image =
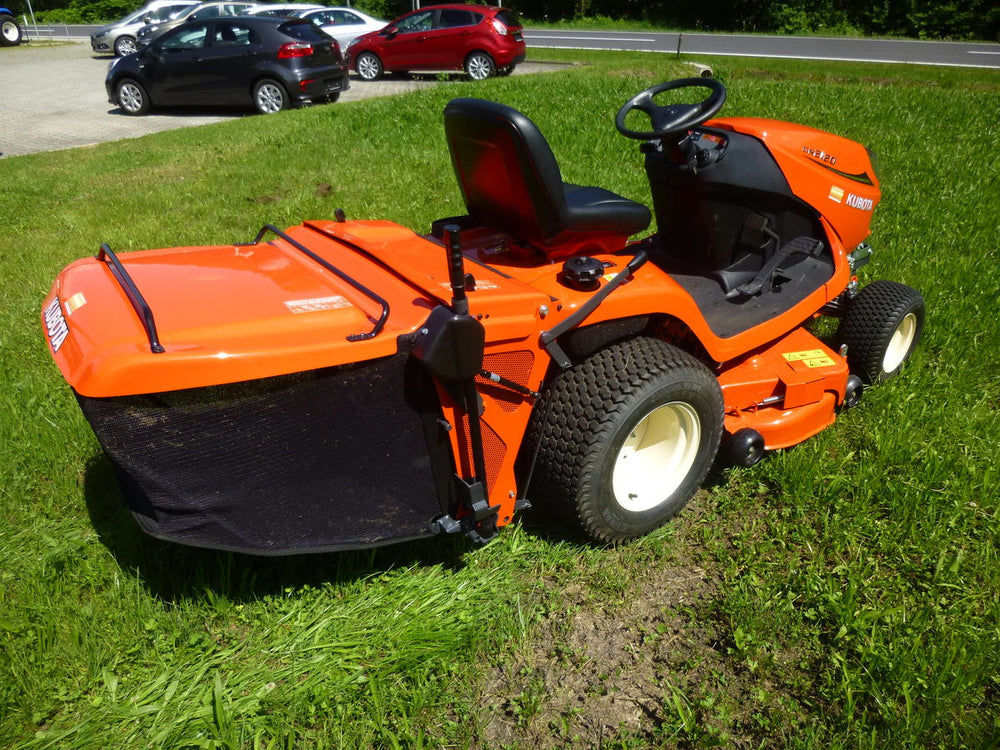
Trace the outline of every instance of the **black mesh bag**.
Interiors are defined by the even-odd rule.
[[[425,374],[404,354],[357,364],[240,383],[153,394],[104,398],[78,397],[82,409],[113,464],[128,505],[141,527],[152,536],[196,546],[261,554],[287,554],[378,546],[428,535],[431,521],[443,512],[439,489],[454,470],[442,464],[444,439],[434,435],[433,425],[440,411]]]

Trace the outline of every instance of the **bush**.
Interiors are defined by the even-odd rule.
[[[71,0],[66,7],[48,9],[39,11],[36,6],[36,18],[41,23],[84,24],[104,23],[118,19],[140,7],[142,3],[129,2],[125,0]]]
[[[391,20],[411,10],[412,4],[407,0],[361,0],[361,2],[353,3],[354,7],[363,12],[376,18]]]

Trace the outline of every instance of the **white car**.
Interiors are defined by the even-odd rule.
[[[308,11],[324,9],[324,6],[315,4],[295,3],[277,3],[260,6],[249,12],[248,15],[272,17],[288,16],[291,17],[298,17],[298,13]]]
[[[343,50],[356,38],[364,34],[382,29],[387,25],[386,21],[374,18],[352,8],[340,7],[326,7],[320,9],[296,12],[297,16],[311,21],[322,28],[324,32],[336,39]]]
[[[136,40],[138,30],[148,23],[156,23],[169,20],[183,10],[197,4],[197,0],[154,0],[142,8],[115,22],[99,27],[91,36],[92,49],[98,53],[113,53],[117,56],[129,55],[137,49]]]

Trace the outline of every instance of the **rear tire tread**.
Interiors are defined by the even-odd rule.
[[[620,533],[610,530],[591,505],[579,499],[593,491],[590,483],[601,480],[593,469],[601,454],[593,449],[595,444],[609,439],[628,403],[663,375],[674,374],[715,395],[718,418],[716,425],[703,425],[713,461],[721,440],[723,403],[717,380],[707,368],[692,356],[660,340],[640,337],[616,344],[598,352],[582,363],[556,376],[536,410],[529,441],[530,447],[538,446],[537,468],[532,483],[531,494],[540,504],[549,503],[574,521],[584,533],[599,543],[621,543],[646,533]],[[688,496],[700,486],[713,462],[709,460],[689,477],[684,485],[692,487]],[[672,518],[687,501],[686,496],[658,520],[657,526]]]

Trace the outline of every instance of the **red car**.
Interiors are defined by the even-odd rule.
[[[382,29],[359,37],[348,48],[349,63],[364,81],[378,80],[386,71],[403,72],[414,70],[464,70],[472,79],[481,80],[494,75],[509,75],[517,65],[525,59],[525,45],[520,21],[512,11],[504,8],[457,4],[431,6],[405,14]]]

